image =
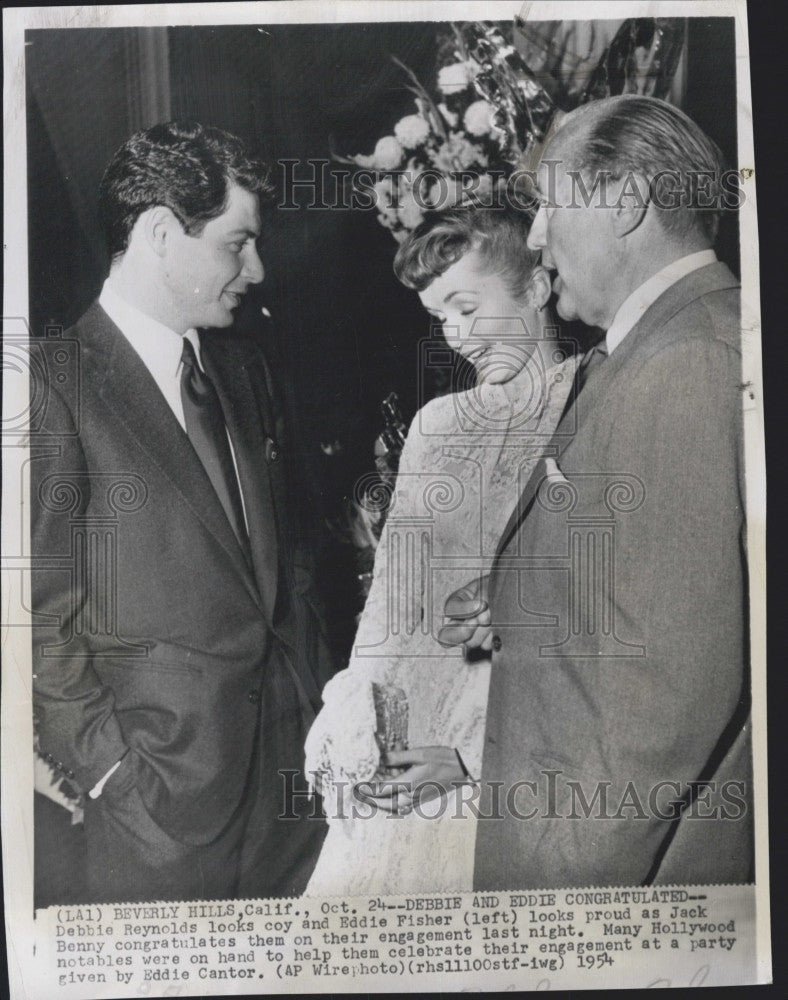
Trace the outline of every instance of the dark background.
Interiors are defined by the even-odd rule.
[[[281,183],[284,173],[277,160],[298,159],[297,177],[309,176],[308,159],[329,159],[331,142],[340,154],[369,153],[400,117],[415,110],[402,72],[389,58],[393,54],[409,65],[428,87],[435,85],[436,25],[420,23],[193,28],[41,30],[27,32],[30,319],[36,336],[50,323],[69,327],[97,295],[108,267],[95,210],[96,191],[103,168],[115,149],[137,128],[168,118],[189,117],[244,136],[273,165],[272,178]],[[267,212],[262,244],[267,280],[248,295],[236,324],[262,339],[293,413],[297,464],[310,477],[310,512],[318,523],[372,464],[372,445],[381,428],[379,402],[391,389],[398,392],[407,421],[432,392],[429,378],[420,391],[418,342],[430,329],[415,295],[398,285],[391,268],[396,243],[371,212],[303,209]],[[737,157],[732,19],[710,18],[689,21],[685,109],[717,142],[732,165]],[[719,254],[738,272],[738,243],[735,219],[725,221],[719,243]],[[326,460],[318,444],[338,438],[345,448],[341,459]],[[259,314],[263,304],[272,312],[272,323]],[[302,190],[296,198],[306,204],[310,193]]]
[[[757,169],[762,322],[765,364],[764,378],[770,498],[769,536],[769,661],[777,668],[769,672],[769,707],[771,811],[770,839],[775,986],[707,990],[711,996],[741,996],[764,995],[784,998],[787,979],[785,951],[781,944],[786,926],[785,872],[786,868],[786,814],[780,790],[784,774],[784,716],[786,700],[785,672],[781,666],[788,638],[785,604],[786,517],[781,509],[785,483],[784,438],[788,415],[788,394],[784,391],[788,367],[784,323],[787,311],[785,274],[785,187],[782,152],[785,144],[784,97],[786,91],[784,37],[775,18],[775,4],[750,4],[748,13]],[[68,196],[52,152],[47,160],[41,150],[51,143],[40,120],[29,125],[31,197],[30,238],[38,240],[39,256],[31,253],[30,272],[32,316],[78,314],[82,302],[100,287],[101,276],[85,251],[84,276],[88,276],[79,289],[83,269],[68,263],[80,261],[76,245],[86,246],[84,234],[70,230]],[[719,142],[718,127],[734,128],[735,116],[730,109],[728,48],[719,49],[714,44],[693,56],[700,63],[713,64],[719,50],[725,57],[712,78],[723,83],[724,98],[719,96],[719,86],[709,85],[708,101],[720,101],[730,118],[713,121],[707,129]],[[76,135],[82,135],[96,165],[111,152],[112,142],[101,138],[95,128],[83,125]],[[66,61],[70,65],[65,84],[72,87],[81,61],[72,45]],[[4,947],[0,993],[8,994]],[[393,114],[380,120],[381,129],[396,120]],[[358,108],[363,107],[364,88],[359,88]],[[47,54],[42,46],[31,62]],[[372,135],[377,123],[370,121],[367,126]],[[375,82],[383,66],[374,66]],[[54,211],[46,212],[46,203],[54,205]],[[359,149],[370,152],[370,142]],[[48,187],[52,186],[52,197],[47,201]],[[115,145],[126,136],[118,133]],[[696,89],[700,95],[704,89],[700,82]]]
[[[272,165],[272,179],[282,185],[281,159],[298,159],[297,176],[309,175],[308,160],[329,158],[332,147],[342,154],[370,153],[378,139],[414,108],[403,73],[389,58],[393,54],[406,63],[429,88],[435,83],[436,25],[419,23],[386,24],[37,30],[26,35],[30,318],[34,336],[43,335],[48,325],[69,327],[98,295],[108,267],[96,211],[96,194],[103,169],[116,148],[136,129],[171,118],[191,118],[238,133]],[[357,567],[336,548],[323,526],[359,477],[373,469],[373,441],[381,429],[380,400],[391,390],[398,392],[406,422],[435,388],[420,370],[419,341],[429,334],[429,323],[414,294],[398,285],[391,268],[396,243],[371,212],[305,209],[266,211],[261,252],[267,280],[248,294],[235,323],[245,334],[260,336],[290,410],[295,464],[306,484],[299,498],[318,551],[319,576],[339,652],[351,642]],[[736,164],[736,117],[733,24],[729,19],[692,19],[688,28],[685,110],[716,140],[731,165]],[[63,829],[61,810],[37,796],[36,855],[54,860],[47,877],[37,883],[37,907],[66,896],[80,861],[78,836]],[[718,248],[719,255],[738,272],[738,238],[735,218],[724,221]],[[339,439],[342,455],[327,459],[319,444]],[[260,315],[263,305],[272,312],[271,321]],[[305,204],[310,198],[304,191],[296,199]]]
[[[94,209],[95,194],[105,163],[124,139],[163,112],[220,126],[245,138],[273,166],[272,179],[281,185],[283,173],[275,164],[281,158],[298,159],[297,177],[310,176],[309,159],[328,159],[331,137],[339,153],[368,153],[401,116],[414,110],[402,73],[388,58],[392,52],[422,74],[435,64],[435,31],[430,25],[351,25],[40,31],[27,33],[31,319],[36,334],[48,323],[71,325],[98,294],[108,266]],[[415,343],[428,329],[416,297],[399,286],[391,269],[396,243],[370,212],[301,209],[266,213],[261,255],[266,269],[265,284],[249,293],[237,324],[258,330],[298,419],[299,451],[309,465],[321,465],[318,441],[339,438],[365,469],[371,466],[373,440],[380,429],[379,400],[396,387],[409,414],[416,409]],[[151,61],[144,49],[161,46],[163,33],[168,62],[148,84],[165,92],[133,103],[128,96]],[[262,304],[272,312],[273,324],[259,316]],[[299,191],[298,200],[308,202],[309,192]]]

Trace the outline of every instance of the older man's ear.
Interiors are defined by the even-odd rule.
[[[612,216],[613,232],[619,238],[623,238],[638,228],[645,220],[650,204],[650,188],[648,179],[640,175],[629,173],[623,180],[617,183],[612,193],[615,198]]]
[[[534,268],[529,286],[529,304],[539,312],[546,306],[550,299],[552,292],[552,280],[549,271],[544,267],[540,265]]]

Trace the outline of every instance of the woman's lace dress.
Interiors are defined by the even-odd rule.
[[[560,419],[573,380],[576,362],[572,357],[542,372],[535,357],[517,377],[517,401],[512,404],[501,385],[483,385],[467,392],[436,398],[416,414],[402,452],[396,486],[376,555],[372,586],[362,615],[348,668],[336,675],[323,690],[324,705],[306,740],[306,773],[320,773],[329,828],[307,895],[358,895],[471,890],[476,821],[467,801],[473,789],[467,786],[406,815],[390,815],[352,797],[352,784],[372,778],[380,763],[372,682],[402,688],[408,703],[408,746],[456,746],[471,776],[480,775],[490,667],[489,658],[466,663],[461,648],[445,649],[436,640],[447,595],[489,571],[499,540],[527,480]]]

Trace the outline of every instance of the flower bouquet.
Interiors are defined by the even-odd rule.
[[[360,168],[355,182],[372,189],[379,222],[400,242],[421,222],[427,210],[450,207],[467,198],[492,204],[496,192],[512,171],[516,156],[512,155],[510,134],[502,127],[501,108],[490,102],[486,94],[500,94],[499,88],[490,87],[489,54],[502,66],[509,60],[516,63],[519,59],[510,39],[512,28],[476,23],[444,29],[439,39],[439,53],[434,86],[430,91],[403,62],[392,56],[409,81],[406,86],[414,95],[415,111],[396,122],[391,133],[379,139],[372,154],[336,158]],[[532,97],[541,89],[534,83]]]
[[[407,78],[407,88],[413,93],[415,110],[395,123],[391,133],[379,138],[372,153],[334,157],[357,168],[354,184],[370,193],[379,221],[399,243],[422,221],[426,212],[469,201],[488,206],[498,206],[516,168],[533,167],[541,149],[563,114],[578,103],[615,93],[638,91],[664,96],[676,70],[685,39],[682,19],[635,19],[624,22],[602,54],[589,81],[586,68],[576,79],[562,68],[562,59],[534,61],[533,69],[514,43],[514,24],[483,22],[453,24],[439,30],[435,77],[428,89],[402,61],[391,56]],[[565,54],[552,43],[541,50]]]

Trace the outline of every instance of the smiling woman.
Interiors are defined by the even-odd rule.
[[[324,791],[330,831],[307,891],[314,895],[459,890],[472,888],[473,848],[476,831],[471,784],[481,767],[489,670],[486,654],[496,643],[488,628],[466,658],[458,643],[447,649],[441,624],[446,599],[473,575],[486,573],[519,494],[518,484],[528,478],[557,425],[572,385],[576,363],[559,344],[543,310],[550,295],[550,279],[527,248],[527,219],[520,213],[480,208],[458,208],[429,216],[401,245],[394,267],[402,283],[418,292],[428,311],[442,324],[447,344],[472,363],[478,376],[475,389],[434,399],[416,414],[404,446],[392,504],[376,554],[372,586],[356,635],[350,666],[325,686],[324,706],[307,739],[307,767]],[[391,750],[380,732],[375,693],[380,686],[407,707],[407,746],[381,756],[377,740]],[[464,623],[470,633],[491,623],[483,594],[469,592]],[[398,823],[387,822],[391,811],[401,817]]]
[[[521,390],[516,378],[536,350],[545,368],[552,364],[555,325],[545,310],[552,291],[548,272],[538,264],[538,254],[528,248],[528,216],[513,209],[491,209],[468,207],[430,214],[401,246],[394,261],[395,272],[404,285],[417,291],[425,310],[440,323],[446,343],[474,367],[478,384],[504,384],[507,395],[514,401]]]

